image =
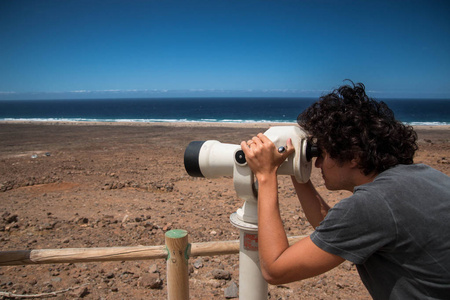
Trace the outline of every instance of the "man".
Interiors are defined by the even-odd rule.
[[[278,200],[277,168],[294,150],[292,142],[288,139],[286,152],[278,153],[271,141],[261,133],[241,145],[248,163],[258,180],[259,248],[262,274],[270,284],[279,284],[300,280],[321,274],[348,260],[356,264],[360,277],[374,299],[450,299],[450,177],[423,164],[413,164],[413,157],[416,150],[416,134],[412,128],[395,120],[393,113],[383,102],[378,102],[366,96],[364,84],[343,85],[322,98],[298,116],[298,124],[308,132],[321,151],[321,155],[316,159],[315,166],[321,169],[325,185],[329,190],[347,190],[353,192],[352,196],[342,200],[331,209],[317,192],[311,182],[300,184],[292,180],[306,217],[315,230],[310,236],[289,247],[279,211]]]

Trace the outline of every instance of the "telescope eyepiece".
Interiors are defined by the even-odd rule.
[[[319,157],[321,154],[321,149],[315,144],[313,144],[309,142],[307,143],[306,152],[306,158],[308,162],[312,160],[313,157]]]

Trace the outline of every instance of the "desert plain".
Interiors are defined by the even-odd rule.
[[[226,143],[238,144],[275,124],[151,123],[1,122],[0,127],[0,251],[44,249],[148,246],[164,245],[165,232],[172,229],[184,229],[189,233],[189,243],[238,240],[240,231],[230,224],[229,216],[242,206],[243,201],[237,198],[230,175],[213,179],[188,176],[182,159],[187,145],[194,140],[216,140]],[[65,299],[167,299],[166,259],[148,260],[0,266],[0,299],[31,297]],[[269,285],[269,299],[371,299],[360,280],[354,265],[346,262],[335,269],[317,277],[298,282],[276,286]],[[189,258],[189,290],[191,299],[225,299],[239,283],[239,258],[237,254],[195,257]],[[415,157],[415,163],[425,163],[450,176],[450,126],[416,126],[419,149]],[[279,176],[279,193],[282,218],[288,236],[307,235],[313,231],[302,211],[288,176]],[[332,205],[350,193],[341,191],[328,191],[324,186],[319,170],[313,167],[311,179],[321,194]]]

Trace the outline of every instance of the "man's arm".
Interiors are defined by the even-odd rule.
[[[302,208],[310,224],[315,228],[319,226],[320,222],[324,219],[330,208],[320,195],[316,190],[313,184],[309,181],[303,184],[296,181],[295,177],[292,177],[292,181]]]
[[[342,263],[344,259],[340,257],[324,251],[315,245],[308,236],[290,247],[289,246],[279,210],[277,192],[277,182],[276,175],[265,178],[258,179],[259,188],[258,205],[258,237],[260,261],[262,274],[266,281],[272,284],[279,284],[291,282],[304,279],[318,275],[332,269]]]
[[[248,143],[242,142],[241,146],[246,156],[247,162],[257,178],[259,187],[258,194],[258,238],[261,269],[263,276],[269,283],[274,284],[286,283],[307,278],[321,274],[337,266],[345,260],[340,257],[323,251],[312,242],[309,237],[304,239],[289,247],[279,210],[277,172],[278,167],[294,150],[292,143],[288,139],[286,152],[281,154],[277,152],[272,142],[265,135],[260,134]]]

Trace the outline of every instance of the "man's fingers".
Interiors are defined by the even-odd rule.
[[[257,138],[261,140],[263,144],[264,143],[272,143],[272,141],[266,136],[262,133],[259,133],[257,136]]]
[[[242,141],[240,145],[241,145],[241,149],[242,149],[245,155],[248,155],[250,149],[248,143],[249,142]]]
[[[295,152],[295,149],[292,143],[292,139],[288,137],[286,145],[287,144],[286,148],[287,146],[286,152],[287,156],[288,156],[294,152]]]

